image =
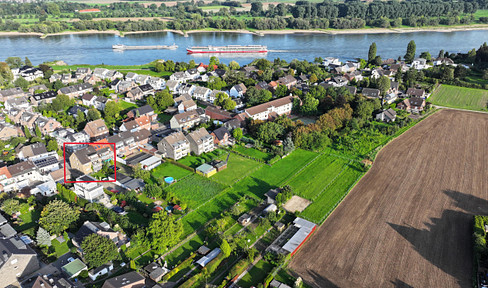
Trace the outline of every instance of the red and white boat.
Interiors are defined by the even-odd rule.
[[[187,52],[190,54],[203,53],[267,53],[268,51],[267,46],[257,45],[236,45],[218,46],[214,46],[210,45],[208,46],[195,46],[187,48]]]

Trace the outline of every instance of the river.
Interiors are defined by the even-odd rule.
[[[210,55],[187,55],[186,50],[187,46],[208,45],[240,45],[257,44],[266,45],[270,51],[266,55],[236,54],[224,54],[218,55],[222,62],[227,63],[233,60],[245,64],[256,58],[264,57],[271,60],[276,58],[280,58],[288,61],[295,59],[312,61],[316,57],[334,56],[343,59],[352,59],[358,57],[366,58],[369,46],[372,42],[376,42],[378,54],[384,59],[404,56],[408,42],[412,40],[416,41],[417,53],[428,51],[435,57],[441,49],[451,52],[466,52],[473,48],[477,48],[488,40],[488,31],[482,30],[474,31],[434,32],[391,33],[387,34],[344,34],[340,35],[320,34],[273,34],[262,36],[250,34],[217,32],[205,33],[192,33],[187,37],[171,32],[132,34],[122,37],[110,34],[69,35],[51,36],[42,39],[37,36],[0,36],[0,59],[2,60],[10,56],[28,57],[35,65],[45,61],[62,60],[70,64],[94,64],[131,65],[147,63],[157,59],[189,62],[192,58],[197,62],[207,62]],[[111,46],[118,43],[128,45],[170,45],[175,43],[180,47],[176,50],[133,50],[121,52],[113,51]]]

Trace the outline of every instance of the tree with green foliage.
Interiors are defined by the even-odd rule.
[[[236,106],[237,105],[235,101],[230,98],[226,98],[223,103],[222,106],[223,109],[230,111],[234,110]]]
[[[257,138],[261,141],[266,143],[270,143],[270,142],[275,140],[284,133],[284,128],[280,125],[274,122],[265,122],[259,126],[256,133]]]
[[[300,113],[302,113],[304,115],[314,115],[316,114],[318,110],[319,100],[315,98],[308,94],[306,94],[303,99],[302,101],[302,105],[300,108]]]
[[[432,59],[430,52],[426,51],[427,52],[423,52],[420,54],[420,58],[423,58],[426,59],[429,63]]]
[[[227,83],[219,77],[217,76],[211,76],[208,81],[207,83],[207,87],[210,89],[215,90],[221,90],[228,85],[227,84]]]
[[[390,88],[390,79],[386,76],[381,76],[378,80],[377,84],[379,91],[380,89],[381,95],[385,95],[386,93]]]
[[[20,57],[8,57],[5,61],[11,69],[18,68],[22,67],[24,64],[21,59]]]
[[[101,118],[101,113],[95,108],[93,107],[89,109],[87,115],[87,120],[89,121],[93,121]]]
[[[2,203],[2,204],[0,208],[2,211],[9,215],[11,215],[15,213],[20,211],[21,207],[19,200],[11,198],[6,200]]]
[[[229,257],[231,255],[232,251],[232,249],[228,243],[225,239],[223,239],[220,245],[220,248],[225,258]]]
[[[21,77],[19,77],[14,81],[14,85],[23,89],[25,89],[29,86],[29,82],[24,78],[20,76]]]
[[[168,247],[176,244],[180,241],[180,237],[183,231],[183,227],[181,221],[170,216],[165,213],[160,212],[152,214],[152,219],[147,230],[147,236],[149,239],[152,247],[159,253],[163,251]]]
[[[284,85],[278,85],[275,91],[275,95],[277,98],[281,98],[287,96],[288,94],[288,88]]]
[[[287,137],[283,142],[283,152],[286,154],[288,154],[295,150],[295,146],[291,137]]]
[[[52,86],[53,90],[58,90],[64,87],[65,85],[59,80],[55,80],[57,81],[53,82]]]
[[[37,137],[42,138],[42,134],[39,126],[37,124],[35,127],[35,133]]]
[[[58,144],[56,140],[52,139],[50,140],[49,140],[47,145],[46,148],[48,152],[55,151],[59,150],[58,149]]]
[[[240,69],[240,65],[235,61],[233,60],[229,62],[229,68],[232,70],[238,70]]]
[[[150,172],[146,170],[142,169],[141,164],[139,163],[134,167],[133,171],[134,177],[137,178],[141,179],[145,181],[149,180],[150,176]]]
[[[163,111],[168,107],[174,104],[173,96],[172,95],[169,90],[170,89],[166,89],[155,93],[155,104],[157,105],[157,109],[152,108],[157,111]]]
[[[47,230],[50,234],[59,235],[69,227],[69,225],[77,221],[80,215],[80,211],[72,208],[66,202],[59,200],[54,200],[48,203],[41,212],[41,216],[39,222],[40,226]]]
[[[144,188],[144,194],[149,197],[153,197],[155,198],[162,197],[163,191],[161,187],[159,185],[155,184],[146,184]]]
[[[375,60],[377,51],[377,47],[375,42],[374,42],[370,45],[368,55],[368,62],[371,63]]]
[[[73,98],[72,100],[69,96],[62,94],[58,95],[57,95],[55,99],[54,98],[52,102],[50,105],[51,109],[56,112],[65,111],[69,109],[70,107],[74,106],[75,102]]]
[[[263,89],[259,90],[254,87],[250,87],[247,91],[245,95],[246,99],[247,99],[247,103],[249,106],[253,106],[270,101],[272,98],[272,94],[270,91],[266,90]]]
[[[28,139],[32,138],[31,132],[30,131],[27,126],[24,126],[23,129],[25,137]]]
[[[414,60],[416,51],[416,45],[414,40],[411,40],[408,44],[406,53],[404,57],[404,58],[407,63],[411,63]]]
[[[108,101],[105,106],[104,109],[104,119],[106,123],[110,126],[111,126],[116,123],[116,119],[120,117],[119,113],[122,111],[122,108],[119,103],[118,103],[114,101]]]
[[[235,128],[232,132],[233,137],[238,141],[240,141],[240,140],[243,136],[243,132],[241,128]]]
[[[50,240],[51,235],[44,229],[41,227],[39,227],[36,238],[38,246],[51,246],[51,238]]]
[[[33,66],[32,62],[31,62],[27,56],[26,55],[25,60],[24,62],[26,66]]]
[[[110,261],[117,259],[119,255],[118,252],[117,247],[114,242],[110,239],[96,233],[93,233],[84,238],[83,242],[81,244],[81,248],[83,251],[83,257],[91,267],[98,267]]]

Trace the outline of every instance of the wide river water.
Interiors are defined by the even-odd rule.
[[[259,36],[250,34],[214,32],[208,33],[192,33],[187,37],[170,32],[133,34],[122,37],[110,34],[98,34],[50,36],[42,40],[37,36],[0,36],[0,61],[10,56],[28,57],[35,65],[45,61],[62,60],[70,64],[94,64],[131,65],[147,63],[157,59],[161,59],[177,61],[188,61],[193,59],[197,62],[206,62],[211,55],[187,55],[186,48],[190,46],[207,45],[242,45],[255,44],[266,45],[270,51],[266,55],[236,54],[221,54],[217,56],[225,63],[235,60],[244,65],[256,58],[264,57],[271,60],[279,57],[288,61],[295,59],[312,61],[316,57],[334,56],[343,59],[352,59],[358,57],[366,58],[369,46],[372,42],[376,42],[378,54],[384,59],[391,58],[397,58],[404,55],[409,41],[414,39],[417,49],[417,55],[424,51],[428,51],[436,57],[440,49],[451,52],[466,52],[473,48],[477,48],[488,40],[488,31],[482,30],[475,31],[437,32],[422,32],[379,34],[345,34],[341,35],[319,34],[284,34]],[[134,50],[119,52],[112,50],[111,46],[118,43],[128,45],[170,45],[174,43],[180,47],[176,50]]]

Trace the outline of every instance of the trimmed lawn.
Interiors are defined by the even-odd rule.
[[[252,174],[252,176],[263,181],[272,186],[279,186],[283,184],[283,182],[292,177],[304,166],[312,160],[318,155],[317,153],[300,149],[298,149],[286,157],[280,160],[272,166],[265,166],[261,169]]]
[[[315,160],[311,165],[310,165],[297,175],[288,183],[293,189],[293,190],[297,195],[305,198],[311,200],[341,172],[345,164],[350,161],[332,156],[325,155]]]
[[[347,168],[337,177],[335,181],[328,186],[314,201],[314,202],[303,211],[300,216],[316,223],[320,224],[325,220],[325,216],[337,205],[348,192],[351,187],[363,173],[356,163]]]
[[[169,176],[174,178],[174,179],[178,180],[192,173],[191,171],[185,169],[175,165],[169,162],[165,162],[158,166],[152,170],[151,171],[151,175],[154,179],[158,179],[164,181],[164,178]]]
[[[319,154],[299,149],[297,149],[290,155],[271,166],[266,165],[254,172],[233,186],[233,188],[227,190],[202,206],[183,217],[182,221],[184,229],[184,235],[188,235],[214,217],[218,217],[220,213],[233,205],[242,197],[247,195],[256,199],[261,199],[266,192],[270,189],[280,185],[295,174],[298,170],[309,162]]]
[[[194,209],[201,205],[225,189],[224,185],[217,183],[199,175],[193,174],[183,180],[171,185],[165,191],[170,192],[178,198],[187,203],[189,208]]]
[[[487,90],[468,88],[446,85],[442,85],[437,88],[430,98],[427,100],[430,102],[437,105],[455,108],[459,108],[473,110],[479,110],[486,111],[488,106],[488,92]]]
[[[263,260],[259,260],[254,267],[249,270],[249,271],[238,283],[239,286],[245,288],[249,288],[254,286],[260,283],[263,283],[267,275],[271,272],[274,267],[275,266]]]
[[[217,182],[227,185],[232,185],[236,181],[241,178],[257,167],[263,165],[251,159],[245,158],[233,153],[230,153],[229,160],[227,164],[227,168],[219,172],[210,178]],[[224,157],[218,157],[225,161],[227,155],[225,153]]]
[[[252,157],[256,159],[261,160],[265,162],[271,159],[273,157],[272,156],[266,153],[256,149],[252,148],[247,148],[243,146],[239,145],[235,145],[232,149],[242,154]]]
[[[37,209],[32,210],[30,211],[28,210],[29,206],[27,204],[23,204],[23,207],[20,209],[21,215],[19,216],[22,221],[22,224],[16,227],[14,227],[18,232],[22,232],[31,236],[35,237],[36,235],[38,224],[35,222],[39,220],[41,211]]]
[[[120,101],[118,102],[122,109],[125,110],[130,110],[135,108],[139,108],[138,107],[136,104],[127,102],[125,101]]]
[[[200,235],[197,234],[192,238],[184,244],[176,249],[170,254],[165,257],[164,260],[167,261],[168,265],[171,267],[176,265],[180,263],[184,260],[188,258],[192,252],[195,252],[198,248],[204,244],[204,237]]]
[[[61,244],[58,240],[54,239],[51,243],[55,250],[56,254],[56,255],[58,258],[63,255],[69,252],[68,239],[66,242],[66,240],[62,243]]]
[[[202,154],[198,156],[189,155],[177,161],[177,162],[193,168],[197,168],[199,166],[203,163],[208,163],[217,158],[222,157],[223,154],[227,155],[224,150],[217,149],[211,152]]]

